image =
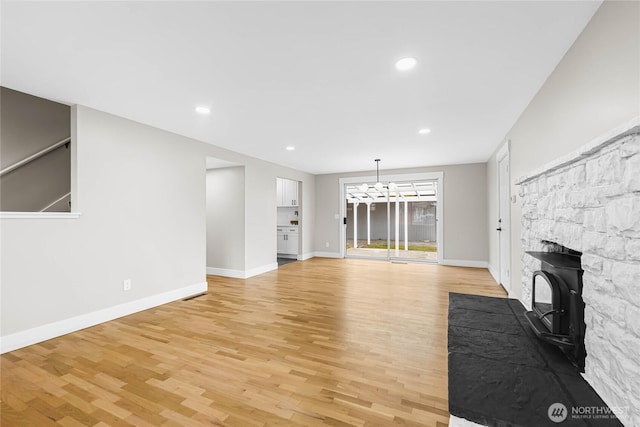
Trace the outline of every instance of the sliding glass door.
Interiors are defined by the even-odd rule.
[[[409,261],[434,262],[438,261],[437,220],[437,180],[417,181],[398,182],[375,186],[370,183],[346,184],[344,188],[346,211],[346,257],[354,257]]]
[[[346,255],[350,257],[357,257],[387,259],[389,255],[388,204],[388,195],[386,190],[378,191],[373,186],[366,183],[361,183],[357,185],[345,185],[346,203]]]
[[[391,244],[390,259],[437,262],[437,252],[438,248],[436,212],[437,206],[437,198],[436,194],[437,186],[435,181],[397,183],[394,190],[390,192],[390,202],[393,206],[390,221],[392,240]]]

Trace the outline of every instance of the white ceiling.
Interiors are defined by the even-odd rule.
[[[601,1],[415,2],[18,2],[2,1],[2,86],[71,104],[81,104],[313,174],[375,169],[374,158],[381,158],[381,169],[486,161],[600,5]],[[419,63],[414,70],[402,73],[393,68],[394,61],[405,56],[415,56]],[[213,113],[205,117],[193,113],[195,105],[209,105]],[[433,131],[425,137],[416,132],[425,126]],[[296,147],[295,151],[285,151],[288,144]]]

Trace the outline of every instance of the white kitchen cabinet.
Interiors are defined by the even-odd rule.
[[[278,227],[277,230],[277,254],[293,255],[297,255],[298,251],[298,229],[294,227]]]
[[[291,180],[285,180],[285,188],[283,200],[285,206],[294,206],[298,206],[298,182]],[[291,201],[290,205],[287,202]]]
[[[277,178],[277,206],[281,207],[294,206],[298,206],[298,183],[299,182],[283,178]]]

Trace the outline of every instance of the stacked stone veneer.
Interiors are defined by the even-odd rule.
[[[540,240],[549,240],[583,253],[582,258],[586,329],[585,344],[587,352],[585,378],[611,407],[626,426],[640,426],[640,127],[637,120],[624,128],[623,132],[594,141],[576,152],[518,181],[522,205],[522,233],[523,301],[526,307],[531,307],[532,272],[540,269],[540,262],[524,252],[532,250],[545,250]]]

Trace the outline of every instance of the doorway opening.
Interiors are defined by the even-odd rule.
[[[277,210],[277,257],[279,266],[285,265],[292,260],[294,261],[300,258],[301,240],[301,206],[302,183],[290,179],[278,177],[276,180],[276,190],[277,198],[276,202]]]
[[[420,174],[421,176],[386,177],[386,181],[393,183],[377,189],[369,179],[344,179],[352,182],[342,182],[344,228],[343,235],[343,256],[351,258],[364,258],[397,261],[425,262],[440,263],[442,258],[440,208],[439,204],[441,183],[440,174]]]
[[[206,157],[206,182],[205,186],[206,194],[206,270],[207,274],[244,278],[245,274],[245,169],[244,165],[212,157]]]

